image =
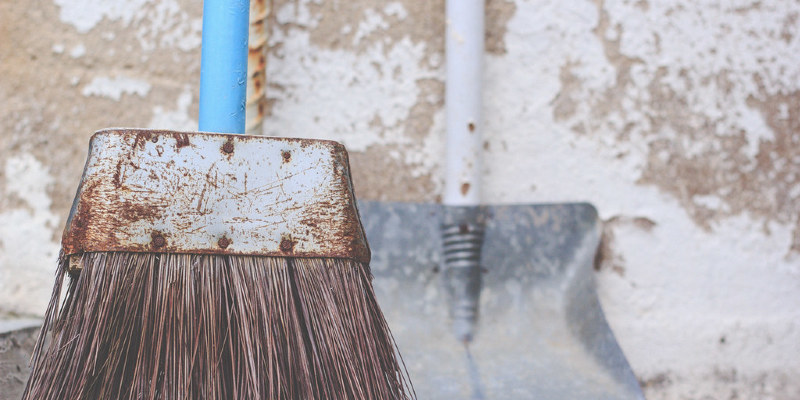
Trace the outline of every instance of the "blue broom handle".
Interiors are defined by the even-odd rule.
[[[207,132],[234,133],[245,133],[245,118],[249,21],[249,0],[204,0],[203,13],[201,68],[199,103],[199,130]]]

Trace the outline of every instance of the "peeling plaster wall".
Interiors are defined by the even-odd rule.
[[[800,229],[800,3],[782,0],[713,2],[585,0],[487,0],[484,200],[491,203],[589,201],[597,207],[606,227],[596,274],[606,316],[650,399],[800,398]],[[0,315],[41,316],[49,295],[61,231],[83,165],[88,137],[97,129],[110,126],[137,126],[191,130],[195,128],[202,4],[186,0],[35,0],[27,2],[0,1],[0,230]],[[444,59],[444,1],[276,0],[272,17],[268,74],[269,115],[265,123],[265,134],[342,140],[351,151],[355,185],[360,197],[385,200],[438,201],[442,186]]]
[[[159,0],[116,1],[78,0],[36,0],[27,2],[0,1],[0,155],[0,308],[0,316],[41,316],[48,300],[61,234],[85,159],[88,139],[95,130],[111,126],[160,127],[191,129],[196,127],[196,84],[199,74],[199,51],[201,27],[201,8],[189,1]]]

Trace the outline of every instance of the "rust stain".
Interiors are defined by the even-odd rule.
[[[208,185],[203,185],[203,187],[198,198],[198,200],[196,210],[198,213],[202,213],[202,208],[205,195],[206,191],[207,191]],[[207,180],[207,182],[210,178],[209,174],[206,175]]]
[[[287,163],[291,161],[291,152],[289,151],[283,151],[281,152],[282,158],[284,163]]]
[[[80,202],[77,206],[75,212],[68,224],[62,239],[62,246],[67,254],[76,253],[79,248],[81,243],[85,243],[89,239],[91,230],[89,228],[91,221],[93,204],[90,202]],[[86,198],[96,198],[96,191],[98,182],[92,182],[79,189],[86,194]]]
[[[280,245],[280,250],[285,253],[292,253],[297,242],[291,239],[291,237],[286,237],[281,240]]]
[[[226,154],[230,154],[233,153],[234,149],[234,145],[232,141],[230,139],[225,142],[221,148],[221,151]]]
[[[166,241],[162,233],[156,231],[151,234],[151,243],[154,248],[158,249],[162,248],[166,245]]]
[[[181,132],[172,132],[172,136],[176,141],[175,147],[179,150],[183,147],[189,146],[190,145],[189,136],[187,133]]]
[[[145,143],[151,140],[153,136],[154,132],[145,130],[139,130],[135,132],[133,148],[144,149]]]
[[[348,154],[342,145],[337,145],[333,152],[336,175],[341,184],[335,186],[336,190],[329,193],[330,198],[317,198],[314,207],[305,208],[301,215],[301,225],[311,228],[311,240],[318,241],[329,241],[337,243],[349,243],[345,251],[340,250],[335,256],[343,258],[351,257],[366,263],[370,260],[371,255],[360,219],[353,189]],[[348,199],[347,203],[341,200]]]
[[[467,195],[470,189],[470,184],[468,183],[463,183],[460,188],[460,191],[462,195]]]
[[[266,105],[265,107],[266,102],[262,100],[263,101],[259,101],[258,106],[258,114],[259,118],[264,118],[266,115]]]
[[[115,171],[113,175],[113,182],[114,186],[118,188],[121,187],[121,180],[123,161],[125,160],[119,160],[116,165]]]
[[[125,200],[119,207],[119,209],[115,214],[120,216],[124,221],[120,224],[125,224],[129,222],[133,222],[144,219],[151,220],[156,220],[161,218],[161,208],[152,204],[136,204]]]
[[[217,243],[220,248],[225,249],[233,242],[228,238],[224,236],[223,237],[219,239]]]

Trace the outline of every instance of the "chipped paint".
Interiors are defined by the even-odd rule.
[[[386,30],[389,26],[388,22],[384,19],[380,13],[372,9],[366,9],[364,12],[364,17],[358,24],[353,39],[353,44],[356,45],[360,44],[365,38],[379,30]]]
[[[404,20],[408,16],[408,12],[405,8],[403,4],[399,2],[390,2],[384,7],[383,11],[385,15],[395,17],[400,20]]]
[[[124,25],[129,25],[138,11],[152,0],[109,1],[97,0],[53,0],[54,3],[60,7],[60,12],[59,16],[62,22],[70,24],[76,28],[80,33],[86,33],[96,26],[100,21],[106,18],[112,21],[121,21]]]
[[[350,43],[363,49],[359,55],[348,49],[324,47],[312,42],[313,32],[323,22],[311,11],[312,1],[277,3],[276,27],[270,38],[276,62],[267,64],[271,96],[277,98],[265,123],[265,132],[269,135],[336,138],[344,143],[352,153],[364,152],[375,146],[392,149],[384,154],[407,169],[403,172],[413,178],[427,176],[439,165],[438,145],[427,145],[417,138],[425,137],[436,138],[430,135],[434,115],[441,106],[441,68],[424,66],[428,46],[407,36],[388,42],[374,38],[392,27],[389,18],[401,20],[403,9],[396,6],[364,10],[361,20],[348,21],[356,27]],[[353,154],[354,164],[362,157]]]
[[[202,23],[202,18],[189,14],[188,9],[194,8],[201,9],[199,5],[192,3],[187,7],[182,7],[180,2],[173,0],[161,0],[154,3],[152,7],[144,9],[136,15],[140,25],[137,31],[137,36],[144,51],[151,51],[157,48],[176,48],[185,52],[198,49],[201,43]]]
[[[176,105],[174,109],[166,109],[161,106],[153,106],[152,117],[147,125],[148,128],[161,129],[165,129],[181,131],[192,131],[197,129],[198,123],[197,119],[190,116],[189,111],[193,101],[192,91],[187,87],[179,94],[176,100]]]
[[[79,44],[73,47],[70,51],[69,55],[73,58],[79,58],[85,55],[86,54],[86,50],[85,46],[81,43],[79,43]]]
[[[81,93],[85,96],[96,96],[105,97],[117,101],[119,101],[123,94],[134,94],[144,98],[151,89],[151,85],[147,82],[133,78],[122,76],[112,77],[114,78],[101,76],[102,77],[96,77],[82,89]]]
[[[145,51],[152,51],[158,47],[168,47],[188,51],[199,47],[201,36],[202,22],[200,18],[190,16],[181,6],[180,2],[175,0],[141,0],[119,1],[77,0],[52,0],[59,8],[59,17],[61,21],[72,26],[80,33],[86,33],[91,31],[103,21],[117,22],[126,27],[135,29],[139,43]]]
[[[58,230],[59,217],[50,209],[52,203],[47,189],[54,181],[43,164],[30,154],[23,153],[7,158],[4,163],[2,173],[5,183],[0,189],[0,206],[0,268],[0,296],[3,300],[0,304],[0,314],[33,315],[43,315],[51,289],[53,267],[56,263],[59,249],[59,245],[54,239],[53,231]]]
[[[800,202],[797,177],[798,139],[794,114],[799,71],[797,58],[778,55],[797,54],[797,39],[779,41],[781,22],[799,6],[782,2],[761,2],[747,15],[726,6],[703,3],[694,7],[671,1],[636,6],[636,2],[598,1],[593,4],[556,2],[520,3],[507,28],[505,55],[487,59],[487,141],[507,144],[509,150],[489,147],[485,192],[493,202],[559,201],[588,200],[596,205],[607,225],[603,258],[598,260],[601,299],[615,333],[637,374],[644,380],[669,375],[648,395],[664,393],[660,398],[697,397],[719,394],[720,382],[704,382],[696,376],[716,377],[713,372],[720,364],[739,372],[738,396],[758,398],[769,392],[755,385],[758,376],[776,377],[778,371],[800,371],[800,363],[791,355],[800,353],[800,316],[793,305],[798,301]],[[784,382],[783,393],[796,393],[800,388]],[[652,221],[653,226],[644,230],[636,221]],[[719,337],[727,337],[728,347],[719,347]]]
[[[679,199],[694,221],[708,230],[722,218],[748,213],[765,220],[793,224],[798,218],[800,197],[787,198],[788,189],[800,181],[791,171],[794,163],[776,164],[762,161],[777,156],[791,161],[798,153],[798,146],[790,146],[792,125],[776,117],[782,104],[795,104],[798,81],[778,71],[796,70],[796,60],[774,54],[790,54],[795,43],[776,40],[774,45],[763,47],[764,39],[778,39],[780,34],[773,25],[785,20],[785,14],[800,7],[775,3],[752,3],[760,10],[758,20],[734,7],[709,5],[688,9],[664,3],[653,4],[645,9],[622,2],[598,2],[598,24],[592,31],[598,39],[605,59],[574,60],[561,64],[562,89],[555,97],[555,120],[569,126],[575,133],[588,133],[612,145],[622,158],[627,158],[642,172],[638,183],[653,185]],[[596,72],[596,64],[606,66],[611,81]],[[776,189],[785,195],[761,196],[767,191]],[[677,19],[665,20],[659,17],[668,13]],[[669,35],[672,40],[660,40],[662,35]]]

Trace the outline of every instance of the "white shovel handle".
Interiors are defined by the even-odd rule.
[[[481,116],[482,106],[482,67],[484,48],[484,0],[446,0],[446,87],[445,94],[446,116],[446,162],[444,204],[454,206],[476,206],[480,204],[481,182],[482,120]]]

